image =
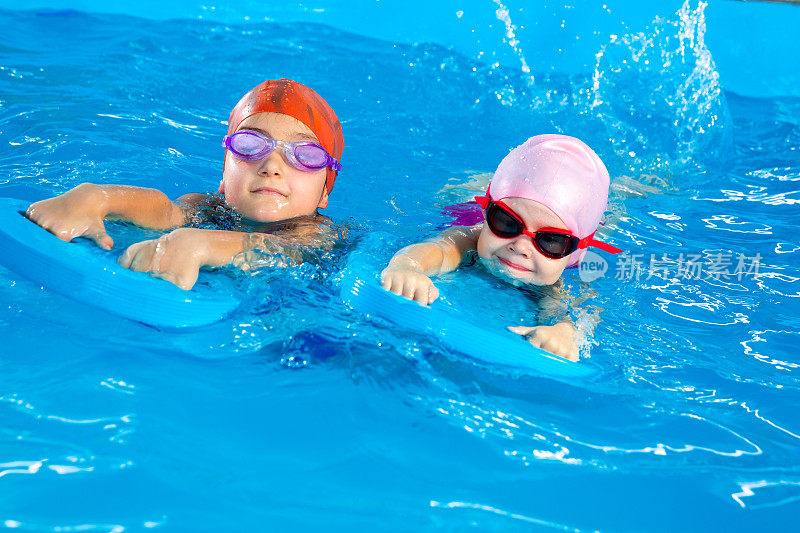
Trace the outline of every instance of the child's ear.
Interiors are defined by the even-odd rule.
[[[220,194],[224,194],[224,179],[220,182],[219,186],[218,191]]]
[[[317,209],[323,209],[327,208],[328,204],[328,192],[327,187],[323,187],[323,190],[321,198],[318,204]]]

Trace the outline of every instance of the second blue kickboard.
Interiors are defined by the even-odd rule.
[[[139,272],[133,272],[118,265],[114,254],[97,248],[93,243],[69,243],[62,241],[26,218],[24,214],[29,202],[8,198],[0,198],[0,264],[40,285],[79,301],[120,316],[158,327],[190,327],[207,325],[221,320],[239,305],[239,300],[211,287],[196,285],[194,290],[186,291],[170,283]]]
[[[451,349],[481,362],[558,378],[580,378],[589,376],[595,373],[594,367],[584,362],[573,362],[532,346],[519,336],[511,332],[486,329],[467,321],[452,310],[436,309],[436,301],[430,306],[423,306],[384,290],[379,284],[375,273],[352,266],[356,261],[350,261],[351,265],[344,277],[341,294],[342,299],[354,309],[383,319],[407,329],[418,331],[426,336],[434,336]]]

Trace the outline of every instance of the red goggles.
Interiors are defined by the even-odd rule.
[[[592,246],[611,253],[620,253],[622,250],[601,241],[594,239],[594,232],[582,240],[567,230],[556,228],[542,228],[534,232],[529,231],[520,217],[502,201],[494,201],[488,196],[474,198],[485,211],[485,217],[488,228],[496,236],[503,239],[509,239],[524,235],[531,238],[536,249],[544,256],[553,259],[560,259],[569,255],[579,249],[583,249]]]

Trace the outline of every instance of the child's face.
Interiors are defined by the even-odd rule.
[[[569,260],[569,256],[559,259],[551,259],[546,257],[537,250],[531,237],[523,235],[508,239],[499,238],[493,234],[485,222],[477,241],[477,252],[492,272],[526,283],[537,285],[552,285],[559,279]],[[568,229],[554,212],[540,203],[525,198],[507,198],[502,201],[523,220],[528,230],[533,232],[545,227],[563,229]]]
[[[281,149],[277,148],[261,160],[247,161],[239,159],[228,150],[226,157],[221,190],[225,196],[226,203],[248,219],[257,222],[270,222],[314,214],[319,209],[327,208],[328,194],[325,186],[326,168],[310,172],[296,169],[287,161]],[[304,124],[291,116],[270,112],[261,112],[244,119],[237,131],[254,130],[276,139],[292,142],[303,141],[319,142],[313,132]]]

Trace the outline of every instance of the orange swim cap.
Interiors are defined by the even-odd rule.
[[[307,126],[315,134],[323,148],[335,159],[340,160],[344,145],[341,125],[333,110],[322,97],[310,88],[293,80],[281,79],[264,81],[244,95],[233,109],[228,120],[228,135],[234,133],[246,118],[260,112],[270,112],[281,113],[295,118]],[[337,174],[330,166],[326,175],[326,188],[329,194],[332,190]]]

